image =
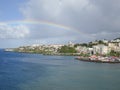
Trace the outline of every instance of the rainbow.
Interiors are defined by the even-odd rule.
[[[78,30],[69,26],[66,26],[64,25],[51,22],[45,21],[31,20],[22,20],[20,21],[11,21],[5,22],[6,24],[11,25],[45,25],[51,27],[59,28],[64,30],[68,30],[74,32],[82,34],[83,33]],[[3,24],[5,23],[0,23]]]

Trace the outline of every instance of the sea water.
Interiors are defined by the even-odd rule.
[[[18,53],[12,52],[5,52],[4,50],[0,50],[0,90],[120,90],[120,64],[95,63],[91,62],[84,62],[77,60],[73,59],[76,57],[72,56],[48,56],[37,54]]]

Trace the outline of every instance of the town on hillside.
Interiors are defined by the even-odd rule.
[[[115,38],[117,39],[109,40],[96,40],[88,43],[84,43],[80,44],[81,43],[75,44],[71,42],[69,42],[69,43],[65,45],[61,44],[57,44],[45,45],[35,44],[28,46],[21,46],[17,48],[11,49],[6,49],[6,51],[12,51],[21,52],[36,53],[44,54],[55,55],[74,55],[78,56],[76,55],[85,56],[97,55],[112,56],[118,56],[119,58],[120,54],[120,38]]]

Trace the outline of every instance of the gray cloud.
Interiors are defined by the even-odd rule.
[[[20,10],[25,18],[26,19],[43,20],[51,22],[57,23],[71,27],[82,33],[79,33],[71,31],[66,31],[62,29],[47,27],[42,27],[42,26],[31,28],[31,38],[52,38],[56,38],[67,39],[71,37],[74,38],[73,41],[83,41],[97,39],[102,39],[106,38],[109,39],[120,36],[120,24],[119,26],[120,20],[120,1],[118,0],[29,0],[28,2],[21,6]]]

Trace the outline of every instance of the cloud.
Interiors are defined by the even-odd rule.
[[[89,8],[89,1],[87,0],[78,0],[80,1],[76,0],[50,0],[52,1],[46,0],[29,0],[29,2],[28,2],[21,7],[20,9],[25,17],[25,18],[30,19],[28,18],[32,19],[30,18],[34,19],[47,20],[56,21],[54,20],[59,21],[60,19],[60,22],[62,17],[62,23],[64,18],[66,20],[68,17],[69,19],[69,13],[67,12],[72,11],[70,12],[75,11],[76,13],[82,11],[82,9],[87,8],[85,7]]]
[[[29,30],[26,26],[22,25],[11,25],[3,23],[1,23],[0,26],[0,39],[18,39],[27,37],[29,34]]]
[[[64,36],[68,37],[69,39],[69,36],[79,41],[80,39],[84,41],[90,39],[105,39],[103,38],[109,39],[119,36],[120,30],[120,24],[119,26],[120,20],[120,1],[118,0],[95,0],[29,0],[28,2],[23,4],[20,8],[20,9],[22,13],[26,20],[27,19],[40,20],[52,22],[57,23],[64,25],[69,26],[77,30],[82,33],[77,33],[69,31],[59,30],[59,32],[52,30],[54,28],[49,27],[40,29],[40,27],[31,29],[32,35],[31,33],[31,37],[43,38],[48,37],[46,38],[51,38],[55,37],[58,38]],[[38,31],[36,30],[39,29]],[[65,37],[64,39],[66,39]]]

